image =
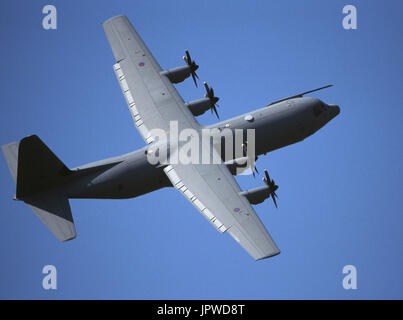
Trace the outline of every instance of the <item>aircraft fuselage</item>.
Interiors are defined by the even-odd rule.
[[[240,116],[202,128],[217,129],[227,128],[231,130],[240,129],[255,129],[255,150],[256,156],[284,147],[303,140],[314,133],[339,114],[340,110],[337,105],[328,105],[315,98],[298,98],[288,100],[244,114]],[[70,184],[66,184],[66,191],[69,198],[97,198],[108,199],[131,198],[135,197],[166,187],[172,186],[164,172],[162,166],[156,166],[149,163],[146,152],[149,146],[145,147],[125,155],[100,161],[73,169],[75,175],[82,175],[81,179],[72,179]]]

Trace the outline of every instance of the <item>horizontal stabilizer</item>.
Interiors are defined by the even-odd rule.
[[[14,142],[8,144],[1,147],[8,166],[11,173],[13,179],[16,184],[17,182],[17,178],[18,162],[18,158],[19,142]]]
[[[66,196],[60,194],[50,193],[44,193],[31,198],[24,199],[24,201],[34,212],[38,217],[48,228],[58,240],[62,242],[74,239],[76,236],[76,231],[68,199]]]

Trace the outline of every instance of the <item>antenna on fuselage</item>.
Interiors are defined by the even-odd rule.
[[[281,102],[291,99],[297,98],[301,98],[302,97],[306,94],[307,94],[321,90],[334,86],[331,84],[320,88],[319,88],[305,92],[292,96],[279,100],[273,102],[269,104],[268,105],[268,106]]]

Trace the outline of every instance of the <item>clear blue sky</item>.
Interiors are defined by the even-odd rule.
[[[269,200],[255,208],[282,252],[274,258],[256,262],[227,235],[221,235],[174,189],[166,189],[131,200],[72,200],[71,205],[78,234],[76,240],[60,244],[23,203],[11,201],[15,188],[4,159],[0,158],[0,298],[22,298],[225,299],[324,299],[403,298],[402,183],[402,78],[403,70],[402,57],[403,1],[145,1],[4,1],[0,1],[0,83],[1,97],[0,120],[0,145],[36,133],[70,167],[129,152],[144,145],[135,128],[112,69],[114,60],[101,25],[103,21],[117,14],[126,14],[163,67],[171,68],[183,64],[181,58],[186,47],[200,66],[199,77],[212,85],[220,99],[220,116],[224,119],[261,107],[274,100],[332,83],[336,86],[312,95],[327,102],[341,105],[341,115],[306,141],[271,153],[259,159],[258,168],[267,168],[280,186],[278,211]],[[42,29],[42,6],[51,3],[58,8],[58,29],[50,32]],[[41,288],[43,265],[54,264],[58,271],[58,290],[46,291]],[[347,31],[342,28],[342,7],[354,3],[358,12],[358,29]],[[346,291],[342,286],[342,267],[349,264],[355,265],[358,272],[358,289]],[[201,97],[205,93],[189,80],[176,87],[187,101]],[[261,186],[261,181],[248,176],[237,177],[242,188]],[[208,113],[199,119],[203,125],[217,120]]]

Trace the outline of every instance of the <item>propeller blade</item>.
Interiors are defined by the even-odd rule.
[[[219,101],[219,98],[214,96],[214,90],[211,86],[210,88],[206,82],[203,82],[206,92],[206,97],[208,97],[210,101],[210,109],[213,114],[213,111],[216,115],[218,119],[220,119],[216,108],[220,106],[216,103]]]
[[[271,196],[276,208],[278,208],[276,200],[276,199],[273,195]]]
[[[267,170],[265,168],[264,171],[266,178],[268,182],[269,184],[271,180],[270,181],[270,177]]]
[[[197,82],[195,76],[195,75],[198,76],[193,72],[192,71],[191,75],[195,84],[196,87],[198,87]]]
[[[192,61],[188,50],[186,48],[185,52],[186,56],[183,57],[183,58],[188,66],[190,67],[190,72],[194,81],[195,84],[197,88],[197,85],[196,78],[199,79],[198,75],[196,74],[196,70],[200,67],[194,62],[196,61]]]
[[[255,171],[258,175],[259,173],[259,171],[258,171],[256,166],[252,166],[252,172],[254,179],[255,177]]]
[[[218,119],[220,119],[216,108],[215,104],[213,104],[212,108],[214,111]]]
[[[186,58],[187,61],[190,65],[191,60],[190,55],[188,50],[187,49],[185,50]]]
[[[270,195],[276,207],[277,208],[278,208],[276,200],[276,198],[279,198],[276,193],[276,191],[279,187],[276,185],[274,180],[271,180],[267,170],[265,169],[264,168],[265,177],[263,178],[262,179],[264,183],[268,186],[270,193]]]
[[[203,84],[206,90],[208,96],[209,90],[209,88],[207,83],[205,82],[203,82]]]

